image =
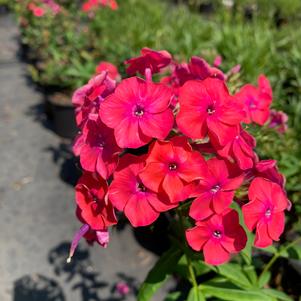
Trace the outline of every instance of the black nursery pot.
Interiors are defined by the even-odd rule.
[[[50,116],[53,123],[55,133],[61,137],[66,138],[72,139],[75,137],[79,130],[76,125],[75,118],[75,114],[74,109],[71,102],[67,103],[65,98],[68,96],[62,95],[63,96],[58,95],[54,95],[48,99],[45,104],[45,109]]]
[[[64,138],[68,138],[73,139],[76,135],[78,131],[78,129],[76,125],[75,120],[74,108],[71,106],[65,106],[54,104],[52,104],[52,114],[55,132],[60,136]]]

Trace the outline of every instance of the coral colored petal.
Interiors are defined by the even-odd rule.
[[[207,192],[205,192],[193,201],[190,208],[189,215],[189,216],[198,221],[203,220],[209,217],[215,213],[211,207],[211,194]]]
[[[172,112],[170,108],[160,113],[154,114],[146,114],[145,118],[141,119],[139,123],[140,128],[144,135],[151,137],[157,138],[162,140],[165,139],[171,130],[173,126],[174,122],[174,117]]]
[[[182,190],[184,186],[182,181],[181,181],[177,175],[166,174],[165,178],[164,178],[162,187],[169,197],[171,202],[178,202],[177,196],[180,195],[181,191]]]
[[[244,175],[240,175],[240,176],[234,178],[230,178],[227,182],[223,184],[223,190],[225,191],[230,190],[234,190],[238,189],[241,185],[244,179]]]
[[[126,216],[134,227],[146,226],[151,224],[159,217],[159,213],[153,209],[153,208],[149,203],[146,197],[139,196],[136,194],[131,197],[127,203],[125,207],[124,212]]]
[[[149,193],[147,196],[147,200],[148,200],[150,205],[158,212],[164,212],[169,210],[178,206],[178,204],[171,204],[167,196],[168,195],[166,195],[162,193],[154,194],[156,193]]]
[[[149,152],[149,154],[146,161],[147,163],[158,162],[156,163],[161,162],[165,164],[166,164],[166,162],[174,159],[174,151],[171,142],[163,141],[158,141],[158,140],[154,143],[153,143]]]
[[[125,206],[127,202],[131,197],[135,191],[136,189],[136,180],[134,175],[133,175],[129,169],[123,171],[118,173],[111,184],[109,188],[109,193],[108,191],[109,198],[115,208],[116,208],[120,211],[123,211]]]
[[[206,226],[196,226],[196,227],[186,230],[186,239],[191,248],[197,251],[200,251],[203,247],[210,237],[211,233]]]
[[[152,163],[147,164],[146,168],[139,174],[139,176],[145,186],[152,190],[158,193],[159,187],[165,176],[165,167],[163,163],[158,163],[154,162]]]
[[[232,191],[226,191],[228,192],[222,191],[218,191],[218,192],[214,194],[212,199],[214,211],[218,214],[221,214],[225,209],[229,207],[232,202],[234,196],[234,192]]]
[[[240,144],[235,141],[234,140],[233,147],[233,152],[237,163],[242,170],[246,170],[252,168],[254,164],[253,159],[253,158],[245,154],[246,153],[242,151]]]
[[[262,126],[266,123],[269,118],[270,114],[270,113],[269,109],[265,110],[261,110],[251,111],[251,117],[254,122]]]
[[[226,179],[230,176],[229,175],[226,163],[222,160],[220,160],[216,158],[213,158],[207,161],[208,168],[210,171],[210,172],[215,179],[222,180]]]
[[[88,145],[84,145],[81,150],[80,158],[80,162],[83,169],[87,171],[94,172],[95,172],[96,168],[96,164],[100,151],[100,149],[96,147],[91,147]]]
[[[273,184],[272,199],[274,206],[274,212],[278,212],[286,210],[289,206],[289,202],[283,190],[278,184],[274,183]]]
[[[195,110],[191,108],[186,109],[180,107],[180,111],[176,118],[176,122],[178,127],[182,133],[193,139],[201,139],[206,137],[208,130],[206,121],[207,115],[204,113],[199,113]]]
[[[260,177],[257,177],[252,181],[250,186],[249,188],[248,195],[250,200],[258,199],[264,202],[267,200],[271,200],[273,199],[272,194],[272,189],[273,185],[272,182]]]
[[[132,119],[128,118],[121,121],[118,126],[114,129],[114,133],[118,146],[122,148],[138,148],[148,143],[151,139],[151,137],[148,137],[144,135],[140,132],[138,120],[136,119]]]
[[[268,223],[268,233],[270,237],[274,240],[279,240],[280,235],[283,233],[285,224],[285,216],[283,212],[278,212],[280,213],[274,213],[271,219]]]
[[[147,86],[147,94],[148,96],[152,101],[147,104],[146,108],[148,112],[153,113],[159,113],[165,111],[168,107],[172,97],[172,93],[171,89],[166,86],[161,84],[149,83]]]
[[[245,223],[248,229],[251,231],[255,228],[256,224],[258,223],[266,209],[265,204],[257,200],[253,200],[255,201],[250,201],[250,202],[244,205],[243,204],[242,210],[244,218]]]
[[[225,145],[230,141],[236,136],[238,135],[238,127],[236,126],[231,126],[227,125],[222,122],[221,122],[216,119],[211,119],[207,118],[207,123],[209,131],[209,136],[212,135],[218,140],[221,146]]]
[[[210,239],[204,246],[203,248],[205,261],[207,264],[218,265],[222,264],[230,260],[230,255],[223,247],[221,243],[221,242]]]
[[[206,169],[206,163],[204,159],[200,153],[198,152],[192,152],[190,156],[189,160],[182,164],[179,170],[179,177],[181,177],[184,181],[189,182],[202,177],[201,172],[202,170]]]
[[[257,247],[261,248],[265,248],[271,245],[272,245],[273,242],[269,235],[268,230],[267,224],[263,222],[260,222],[257,226],[255,238],[254,245]]]

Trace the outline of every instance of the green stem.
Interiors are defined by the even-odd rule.
[[[259,278],[270,269],[275,262],[283,253],[294,245],[301,241],[301,237],[298,238],[290,243],[285,247],[280,250],[276,253],[274,255],[270,260],[265,266],[259,277]]]
[[[184,251],[188,266],[188,269],[190,277],[190,281],[192,285],[194,290],[195,300],[197,301],[201,301],[199,289],[194,270],[191,260],[186,250],[187,248],[187,244],[185,238],[185,230],[181,208],[178,208],[177,213],[178,215],[183,237],[186,246],[184,247]]]

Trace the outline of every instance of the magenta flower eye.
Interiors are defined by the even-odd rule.
[[[134,112],[135,116],[140,117],[144,115],[144,109],[142,107],[138,106],[137,106]]]

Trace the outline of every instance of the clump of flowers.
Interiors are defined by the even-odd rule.
[[[87,0],[89,1],[85,1],[82,5],[82,11],[85,12],[89,12],[97,10],[100,7],[108,7],[113,10],[119,9],[118,8],[118,4],[116,0]]]
[[[43,17],[48,11],[55,15],[61,12],[61,6],[53,0],[40,0],[36,1],[33,1],[28,4],[28,10],[30,10],[35,17]]]
[[[77,215],[83,226],[76,235],[71,250],[71,256],[81,236],[91,242],[95,241],[106,248],[109,238],[109,228],[118,223],[115,211],[123,212],[133,227],[150,226],[164,211],[177,212],[171,215],[175,221],[184,220],[184,230],[187,243],[195,252],[202,252],[206,263],[216,265],[228,262],[232,254],[238,253],[244,249],[248,240],[246,231],[255,231],[254,246],[264,248],[278,240],[284,229],[285,212],[290,205],[283,187],[284,179],[273,160],[261,160],[255,152],[256,140],[248,131],[248,124],[255,123],[263,127],[271,114],[272,90],[268,80],[264,75],[259,75],[257,87],[250,84],[245,85],[234,95],[230,94],[227,85],[227,77],[218,67],[221,63],[221,58],[216,58],[213,68],[202,58],[194,56],[189,63],[177,63],[167,51],[159,51],[143,48],[140,56],[126,61],[127,71],[131,77],[121,80],[117,68],[113,65],[103,61],[97,68],[97,74],[84,86],[75,91],[73,98],[78,126],[81,130],[74,144],[74,152],[79,158],[84,173],[76,186]],[[159,82],[154,82],[151,75],[164,73]],[[241,210],[243,219],[238,218]],[[166,75],[166,69],[171,73]]]

